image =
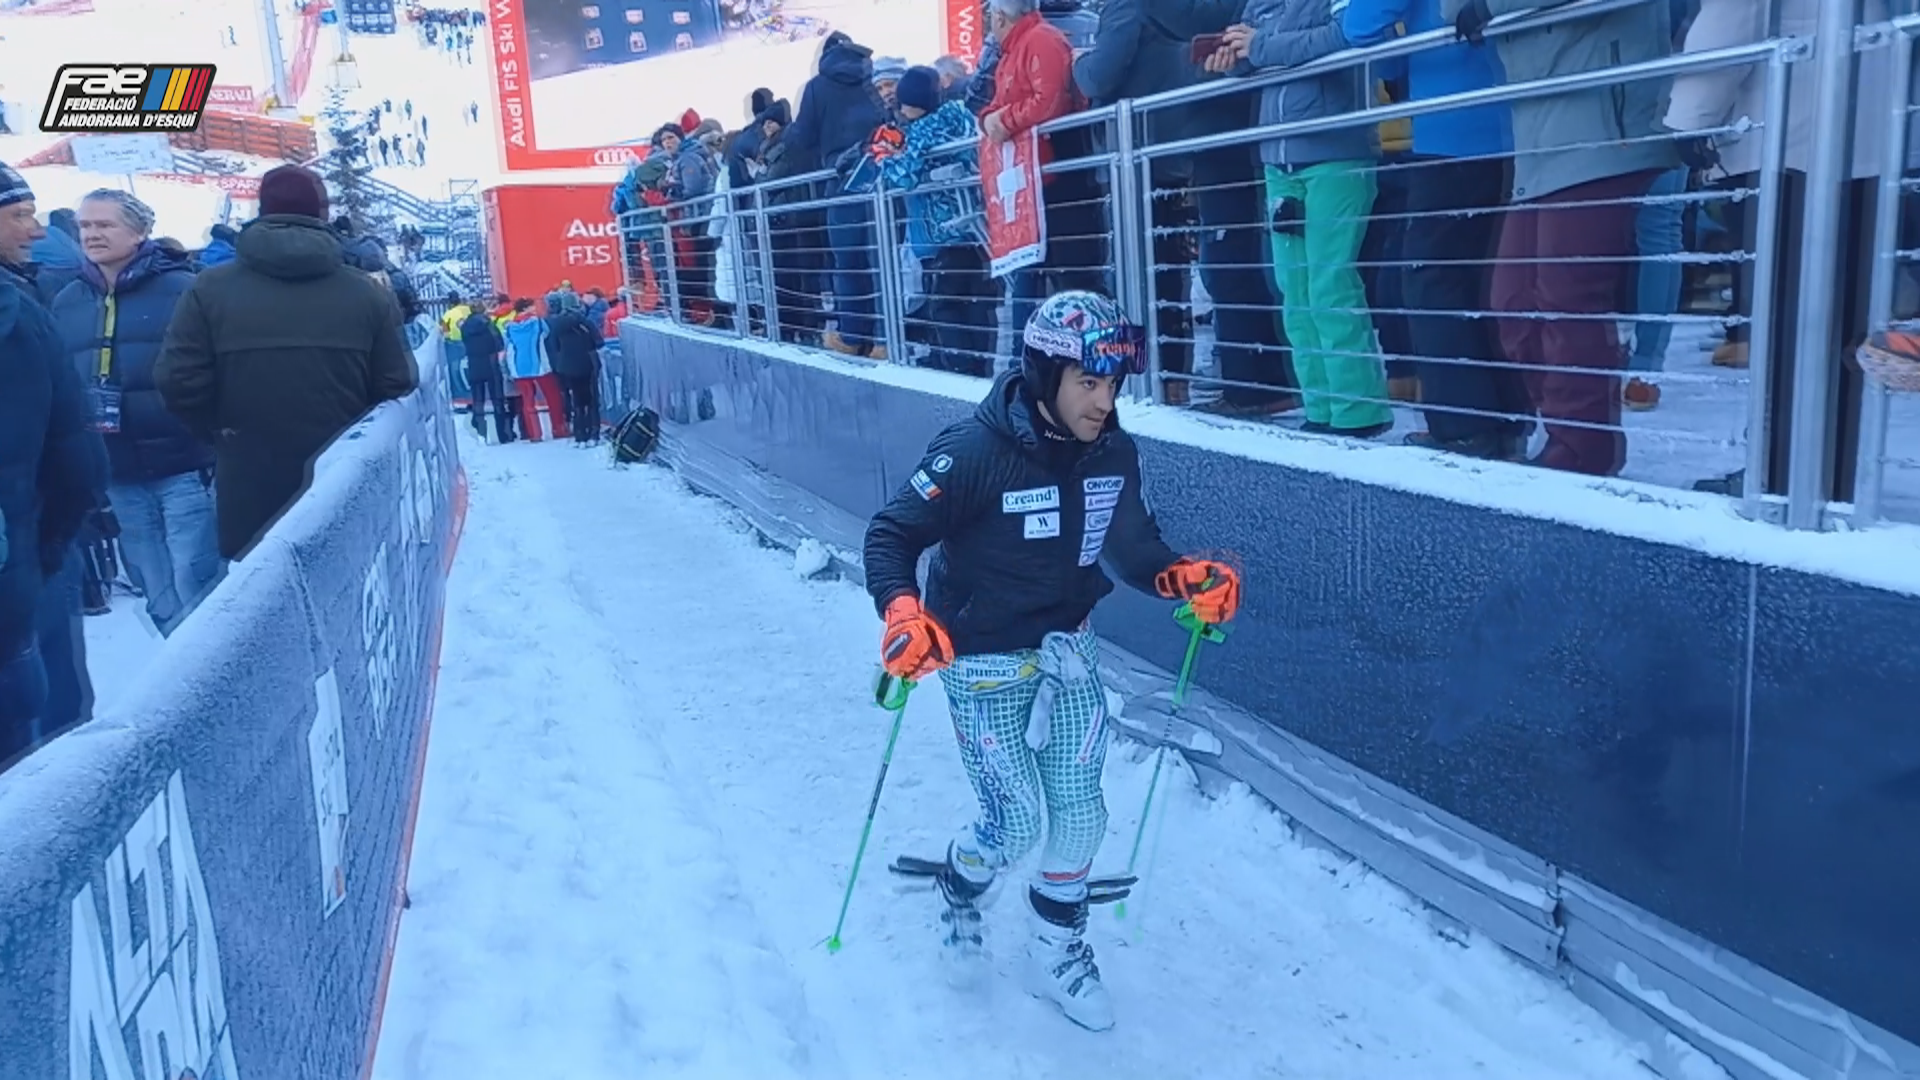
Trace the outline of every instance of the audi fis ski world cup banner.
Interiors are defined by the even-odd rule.
[[[981,0],[605,0],[568,4],[527,0],[488,0],[487,15],[504,170],[510,173],[588,167],[621,167],[643,156],[653,131],[690,110],[734,129],[748,122],[747,102],[754,88],[767,87],[797,110],[801,87],[816,71],[825,37],[838,29],[880,56],[897,56],[921,64],[949,52],[973,63],[983,42]],[[646,103],[646,107],[606,108],[607,102]]]
[[[57,71],[39,128],[47,133],[83,133],[141,131],[197,131],[217,69],[211,64],[167,65],[139,64],[128,65],[66,64]]]

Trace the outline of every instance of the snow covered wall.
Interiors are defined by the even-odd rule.
[[[374,412],[325,454],[311,489],[173,638],[113,709],[0,777],[0,1080],[349,1078],[361,1075],[373,1044],[393,937],[397,928],[434,685],[446,572],[459,529],[463,490],[437,342],[419,351],[422,390]]]
[[[1149,498],[1174,548],[1234,551],[1248,566],[1248,589],[1233,638],[1203,661],[1199,702],[1183,714],[1212,728],[1221,752],[1190,755],[1199,771],[1243,780],[1303,826],[1433,905],[1440,927],[1470,925],[1562,980],[1652,1050],[1684,1037],[1740,1078],[1920,1076],[1920,1001],[1910,990],[1920,958],[1920,865],[1910,855],[1920,824],[1920,730],[1911,723],[1919,694],[1920,546],[1912,529],[1808,537],[1737,519],[1710,497],[1431,458],[1395,448],[1345,447],[1160,408],[1122,405],[1123,420],[1141,443]],[[900,486],[934,432],[972,411],[985,383],[944,373],[854,362],[630,318],[621,338],[663,423],[662,457],[692,485],[736,504],[777,542],[816,538],[853,574],[866,518]],[[1129,698],[1121,726],[1157,723],[1183,644],[1162,607],[1122,589],[1095,614],[1116,684]]]

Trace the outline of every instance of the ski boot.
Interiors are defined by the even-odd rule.
[[[1055,1003],[1071,1021],[1091,1031],[1106,1031],[1114,1026],[1115,1019],[1109,994],[1101,981],[1091,946],[1084,940],[1088,921],[1088,901],[1064,902],[1047,897],[1034,888],[1028,891],[1035,918],[1028,945],[1029,989],[1033,995]]]

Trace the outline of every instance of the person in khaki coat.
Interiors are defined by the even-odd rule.
[[[179,300],[153,376],[166,405],[190,430],[216,447],[216,505],[220,552],[229,560],[242,557],[309,486],[315,460],[331,442],[379,403],[410,394],[418,384],[418,369],[404,337],[400,309],[393,292],[345,262],[340,239],[326,224],[327,196],[320,177],[291,164],[271,170],[261,179],[260,216],[240,231],[236,261],[203,272]]]

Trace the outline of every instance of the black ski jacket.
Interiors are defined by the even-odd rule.
[[[1175,560],[1142,498],[1137,448],[1114,418],[1098,441],[1084,445],[1041,418],[1017,372],[1001,376],[974,415],[937,435],[907,483],[871,521],[864,541],[866,585],[881,612],[898,595],[920,593],[915,572],[920,555],[935,545],[922,604],[949,631],[957,655],[975,655],[1038,648],[1047,632],[1075,632],[1114,586],[1099,564],[1103,557],[1127,584],[1153,594],[1155,576]]]

